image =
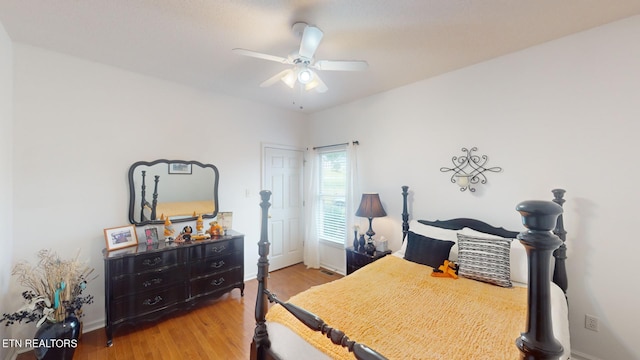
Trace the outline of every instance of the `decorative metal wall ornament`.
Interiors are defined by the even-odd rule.
[[[453,168],[441,167],[440,172],[453,172],[451,178],[451,182],[460,185],[460,191],[470,190],[470,192],[474,192],[477,190],[471,186],[479,183],[486,184],[487,180],[484,172],[493,172],[497,173],[502,171],[502,167],[494,167],[486,168],[485,165],[489,158],[485,155],[478,156],[472,153],[477,151],[477,147],[472,147],[471,149],[463,148],[461,149],[464,154],[463,156],[453,156],[452,158]]]

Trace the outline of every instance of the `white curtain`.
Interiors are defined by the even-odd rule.
[[[319,187],[318,175],[319,177],[319,171],[318,167],[320,163],[319,154],[317,150],[309,149],[306,154],[307,183],[307,187],[305,195],[305,236],[303,262],[309,268],[320,268],[319,242],[317,227],[317,216]]]
[[[361,197],[360,187],[358,174],[357,153],[357,149],[358,145],[351,143],[347,146],[347,180],[346,199],[347,233],[345,241],[345,247],[351,246],[353,244],[354,236],[354,226],[359,223],[359,222],[355,215],[360,203]]]

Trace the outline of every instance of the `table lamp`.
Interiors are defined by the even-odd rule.
[[[369,228],[366,233],[369,242],[373,241],[372,236],[376,235],[372,228],[372,219],[375,217],[383,217],[387,215],[380,201],[379,194],[375,193],[364,193],[362,195],[361,202],[357,211],[355,215],[359,217],[364,217],[368,218],[369,222]]]

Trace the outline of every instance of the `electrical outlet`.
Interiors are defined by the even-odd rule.
[[[594,331],[599,331],[599,319],[596,317],[592,315],[586,314],[585,317],[585,328]]]

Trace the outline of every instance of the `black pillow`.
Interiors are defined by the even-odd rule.
[[[432,267],[437,267],[443,264],[449,257],[450,249],[455,243],[452,241],[439,240],[417,234],[409,230],[407,241],[407,245],[404,258],[407,260]]]

